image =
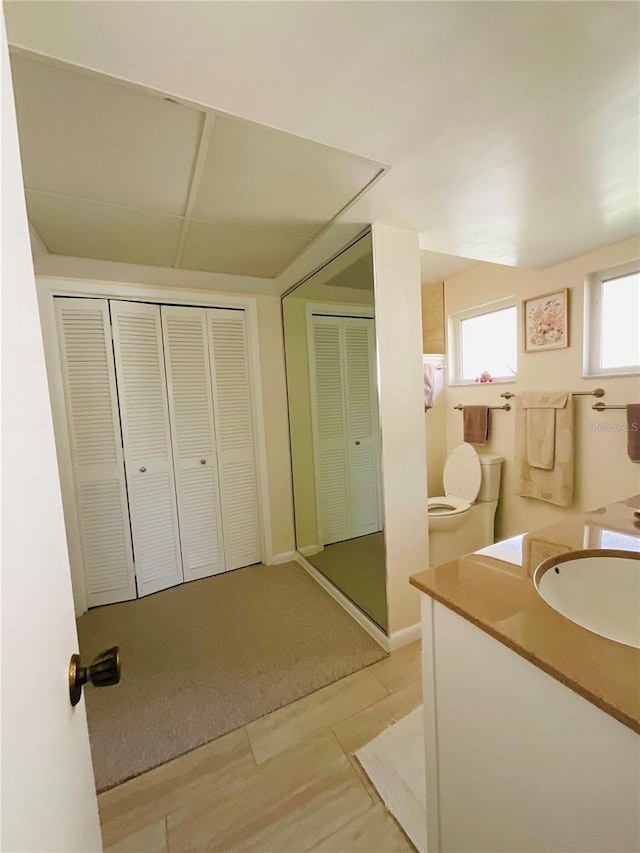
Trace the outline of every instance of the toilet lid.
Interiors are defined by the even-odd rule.
[[[469,443],[461,443],[452,450],[445,463],[443,473],[443,482],[446,495],[464,498],[472,503],[476,498],[479,492],[481,483],[481,465],[477,452]]]

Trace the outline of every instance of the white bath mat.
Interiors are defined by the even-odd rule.
[[[357,758],[382,798],[387,808],[400,824],[418,851],[427,851],[426,826],[426,788],[425,783],[423,710],[421,705],[408,715],[386,729],[378,736],[355,753]]]

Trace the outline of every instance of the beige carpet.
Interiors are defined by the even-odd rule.
[[[295,562],[277,566],[252,566],[200,581],[192,582],[134,601],[93,609],[77,620],[82,660],[88,662],[100,651],[117,643],[122,655],[122,679],[119,685],[103,689],[85,688],[94,769],[98,791],[106,789],[241,726],[269,712],[383,658],[386,654],[351,617]]]
[[[386,569],[384,534],[379,532],[328,545],[321,551],[306,558],[311,564],[321,572],[367,615],[386,632],[387,628]]]

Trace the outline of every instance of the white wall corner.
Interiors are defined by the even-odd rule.
[[[419,593],[409,583],[409,576],[428,567],[427,483],[423,388],[420,261],[419,233],[387,225],[374,224],[372,228],[381,427],[382,431],[385,532],[389,629],[391,635],[416,625],[420,620]]]
[[[421,636],[421,623],[419,622],[414,624],[391,634],[389,638],[389,645],[390,651],[394,651],[413,642],[420,640]]]
[[[289,562],[297,562],[297,554],[294,550],[271,555],[265,563],[267,565],[280,565]]]

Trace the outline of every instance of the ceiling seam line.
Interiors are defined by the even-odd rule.
[[[40,250],[42,254],[51,254],[47,246],[39,233],[29,218],[28,223],[31,240],[32,244],[34,244]]]
[[[200,189],[216,118],[215,113],[205,112],[203,125],[193,170],[182,223],[182,228],[175,255],[174,268],[179,268],[181,263],[188,229],[190,224],[197,197]]]
[[[73,201],[77,201],[139,213],[163,217],[168,219],[185,221],[185,214],[171,213],[114,202],[106,201],[47,190],[41,190],[25,186],[25,191],[41,195]],[[236,221],[217,218],[194,217],[191,212],[189,222],[197,222],[207,225],[232,225],[247,230],[261,231],[263,226],[252,224],[243,223],[239,226]],[[305,237],[299,238],[309,243],[314,242],[319,233],[311,237]]]
[[[311,245],[321,239],[325,234],[329,232],[332,226],[336,224],[341,216],[345,213],[390,171],[386,169],[382,169],[371,179],[344,205],[335,214],[311,240],[306,246],[295,255],[275,277],[275,279],[279,279],[287,274],[288,270],[298,261]],[[295,281],[287,290],[287,292],[296,285]],[[366,227],[370,226],[373,223],[366,223]],[[296,283],[300,285],[300,280]]]

